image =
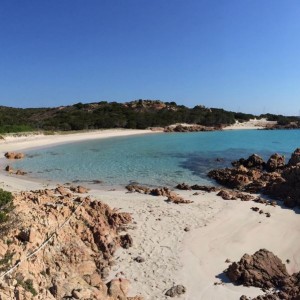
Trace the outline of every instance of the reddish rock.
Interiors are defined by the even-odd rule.
[[[285,158],[284,156],[277,153],[276,153],[272,155],[271,156],[267,162],[266,165],[266,169],[270,172],[272,172],[278,169],[279,168],[283,168],[285,165]]]
[[[70,190],[62,186],[58,186],[55,190],[55,193],[58,193],[63,196],[72,196],[72,193],[71,195]]]
[[[163,188],[156,188],[151,190],[150,193],[151,195],[156,196],[168,196],[166,197],[170,196],[171,192],[172,193],[170,189],[166,187],[161,187]]]
[[[292,275],[288,274],[284,265],[279,258],[272,253],[264,249],[258,251],[252,256],[245,254],[240,261],[229,266],[228,270],[226,271],[227,275],[231,281],[237,284],[242,284],[246,286],[254,286],[262,288],[264,290],[270,290],[270,288],[277,290],[277,291],[270,292],[252,299],[253,300],[300,300],[300,272]],[[245,296],[241,296],[240,299],[249,299]]]
[[[229,168],[213,170],[208,173],[209,177],[213,178],[222,185],[251,193],[264,193],[278,199],[283,200],[288,207],[300,206],[300,165],[298,162],[298,158],[300,161],[300,149],[298,147],[292,155],[288,165],[283,164],[285,161],[284,156],[277,154],[273,154],[265,165],[258,155],[251,155],[247,160],[243,159],[233,163],[234,168]]]
[[[279,288],[283,286],[283,280],[289,277],[288,273],[285,266],[280,259],[271,252],[265,249],[261,249],[252,255],[245,254],[238,263],[235,262],[229,266],[226,272],[229,279],[233,282],[237,284],[241,284],[245,286],[252,286],[269,289],[270,288]]]
[[[182,184],[178,184],[176,187],[177,189],[184,190],[191,190],[191,187],[185,183],[180,183]]]
[[[129,290],[129,281],[125,279],[119,278],[120,279],[115,279],[111,280],[108,284],[108,295],[112,296],[114,300],[115,299],[122,300],[127,300],[127,296],[126,296]]]
[[[209,186],[203,185],[205,186],[196,184],[190,187],[192,188],[190,189],[195,190],[201,190],[207,192],[214,192],[219,191],[217,190],[219,189],[214,186]]]
[[[175,286],[174,286],[168,290],[165,294],[166,296],[173,297],[177,297],[185,293],[186,292],[186,288],[182,285],[177,285]]]
[[[21,170],[17,170],[16,173],[16,175],[25,175],[28,173],[26,172]]]
[[[216,195],[221,197],[225,200],[235,200],[230,192],[225,190],[222,190]]]
[[[108,288],[103,281],[113,262],[113,255],[119,246],[127,247],[133,244],[130,235],[119,236],[118,229],[131,221],[130,215],[125,213],[119,214],[107,205],[98,201],[93,201],[89,197],[81,198],[76,196],[68,197],[54,194],[51,190],[24,192],[15,195],[13,213],[15,217],[5,234],[7,238],[0,240],[0,248],[1,260],[4,256],[11,257],[0,266],[5,271],[17,262],[22,261],[16,272],[10,274],[11,280],[0,286],[0,295],[6,295],[7,299],[32,299],[32,294],[24,289],[19,282],[31,282],[38,295],[38,299],[66,299],[71,297],[75,299],[104,300],[121,300],[120,295],[125,297],[128,289],[125,285],[126,280],[121,284],[123,293],[117,296],[113,292],[113,288],[109,289],[112,294],[108,294]],[[40,246],[45,240],[48,244],[27,261],[25,257]]]
[[[143,194],[148,194],[150,193],[150,189],[147,187],[139,185],[131,184],[126,186],[126,189],[131,192],[137,192]]]
[[[7,152],[3,155],[8,159],[21,159],[25,157],[25,154],[21,153],[9,152]]]
[[[295,166],[300,163],[300,148],[297,148],[293,153],[291,156],[291,157],[288,163],[289,166]]]
[[[120,238],[120,243],[121,247],[127,249],[131,247],[132,247],[133,243],[133,241],[130,235],[128,234],[124,234],[126,235],[121,235]]]
[[[247,158],[249,159],[246,159],[242,158],[237,161],[232,162],[232,165],[235,167],[243,166],[247,168],[263,168],[265,164],[264,160],[258,155],[256,154],[252,154],[252,155]]]
[[[88,193],[88,189],[82,186],[72,187],[74,186],[70,187],[70,190],[73,192],[82,194],[87,193]]]
[[[187,204],[192,203],[194,202],[190,200],[186,200],[182,197],[174,193],[170,193],[168,197],[168,201],[176,204]]]
[[[12,173],[13,172],[13,168],[11,166],[7,165],[5,168],[5,172],[6,170],[7,172]]]

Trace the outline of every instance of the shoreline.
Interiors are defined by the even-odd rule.
[[[224,127],[223,130],[253,130],[264,129],[270,126],[273,126],[277,124],[277,121],[267,121],[267,119],[263,118],[265,119],[251,119],[248,121],[242,122],[236,121],[236,123],[232,125]]]
[[[13,152],[30,150],[43,148],[70,143],[99,139],[104,139],[108,138],[132,136],[137,135],[142,135],[154,133],[158,133],[157,131],[147,130],[117,129],[105,129],[103,130],[96,130],[85,132],[75,132],[64,134],[58,134],[48,135],[33,133],[28,133],[28,134],[19,136],[7,135],[4,140],[0,140],[0,187],[7,188],[11,191],[16,192],[26,188],[29,185],[42,187],[55,186],[60,183],[52,180],[42,179],[38,179],[28,176],[12,175],[5,171],[3,166],[9,162],[3,155],[7,152]]]
[[[124,277],[131,281],[130,295],[140,294],[146,300],[165,300],[169,298],[164,295],[169,288],[177,284],[183,284],[187,289],[187,293],[181,296],[180,300],[238,299],[242,294],[253,297],[264,294],[259,288],[248,288],[227,283],[221,284],[222,274],[228,265],[224,260],[238,261],[244,253],[252,254],[262,248],[267,248],[284,261],[289,258],[288,269],[290,273],[300,270],[300,246],[297,242],[299,238],[300,226],[297,215],[300,211],[285,209],[279,206],[273,207],[260,204],[254,204],[266,211],[270,211],[272,217],[268,218],[253,212],[250,208],[253,202],[229,201],[223,200],[214,193],[201,192],[197,195],[193,195],[193,191],[175,191],[180,195],[195,202],[190,204],[171,204],[165,201],[166,197],[158,197],[135,193],[129,193],[124,189],[111,191],[100,188],[92,188],[87,194],[99,200],[118,210],[131,213],[134,220],[133,227],[129,232],[133,239],[133,246],[129,250],[119,249],[115,254],[116,265],[111,268],[109,280],[115,278],[122,272]],[[6,151],[16,151],[90,139],[105,138],[138,134],[158,133],[154,131],[107,130],[98,132],[76,133],[69,135],[59,135],[39,137],[34,136],[17,142],[18,138],[6,142],[0,142],[0,156],[7,144],[11,147]],[[34,190],[55,187],[56,183],[41,182],[8,175],[0,171],[0,187],[15,192]],[[142,256],[145,260],[142,264],[133,260],[138,256]],[[191,228],[187,232],[183,229],[187,227]]]
[[[148,130],[121,129],[120,129],[109,129],[105,130],[99,130],[83,132],[75,132],[64,134],[57,134],[49,135],[30,133],[24,136],[17,136],[7,135],[4,140],[0,140],[0,155],[1,155],[8,151],[18,151],[25,150],[34,149],[42,147],[52,146],[69,143],[90,140],[108,138],[127,136],[136,135],[141,135],[153,133],[157,133],[156,131]]]

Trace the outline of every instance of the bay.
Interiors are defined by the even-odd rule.
[[[254,153],[261,155],[265,160],[272,154],[276,152],[285,155],[288,160],[292,152],[300,146],[300,130],[233,130],[229,131],[199,132],[193,133],[163,133],[135,136],[119,137],[79,142],[59,145],[43,149],[37,149],[26,151],[26,159],[13,163],[13,168],[25,170],[30,177],[34,178],[51,180],[55,182],[95,182],[105,186],[123,186],[133,182],[153,186],[167,186],[171,187],[181,182],[192,184],[215,184],[206,175],[209,170],[229,166],[232,161],[243,157],[245,158]]]

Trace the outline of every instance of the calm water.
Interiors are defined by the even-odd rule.
[[[104,186],[125,185],[132,182],[150,185],[162,185],[173,186],[180,182],[204,184],[212,183],[206,175],[209,170],[219,167],[229,166],[231,161],[242,157],[246,157],[253,153],[259,154],[266,160],[270,154],[277,152],[286,155],[288,159],[290,155],[300,144],[300,130],[280,131],[239,130],[241,131],[226,131],[191,133],[173,133],[169,134],[161,133],[142,136],[122,137],[97,140],[61,145],[45,149],[27,151],[26,159],[16,162],[13,167],[28,171],[30,177],[54,180],[56,182],[70,182],[74,181],[87,182],[95,180],[100,180]]]

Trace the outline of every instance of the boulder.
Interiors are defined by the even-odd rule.
[[[230,192],[225,190],[222,190],[216,195],[221,197],[225,200],[235,200]]]
[[[193,190],[199,190],[207,192],[214,192],[219,191],[217,190],[219,189],[214,186],[209,186],[203,185],[205,186],[196,184],[194,185],[192,185],[191,188]]]
[[[17,170],[16,173],[16,175],[25,175],[28,173],[26,172],[21,170]]]
[[[177,297],[185,293],[186,292],[186,288],[182,285],[177,285],[175,286],[174,286],[168,290],[165,294],[166,296],[173,297]]]
[[[232,162],[232,165],[235,167],[243,166],[247,168],[263,168],[265,164],[264,160],[258,155],[256,154],[252,154],[246,159],[242,158],[237,161]]]
[[[5,168],[5,172],[6,170],[7,172],[12,173],[13,172],[13,168],[11,166],[7,165]]]
[[[281,288],[283,285],[283,280],[289,277],[288,273],[285,266],[280,259],[271,252],[265,249],[261,249],[252,255],[245,254],[238,263],[235,262],[230,265],[226,271],[228,278],[233,282],[237,284],[241,284],[245,286],[253,286],[266,289],[273,288]]]
[[[191,190],[191,187],[185,183],[180,183],[182,184],[178,184],[176,187],[177,189],[184,190]]]
[[[143,194],[148,194],[150,193],[150,189],[147,187],[139,185],[131,184],[130,184],[126,186],[126,189],[131,192],[137,192]]]
[[[184,198],[180,196],[175,193],[170,193],[168,197],[167,201],[177,204],[186,204],[193,203],[193,201],[189,200],[185,200]]]
[[[108,295],[110,295],[114,299],[123,300],[127,300],[127,298],[126,296],[129,290],[129,282],[127,279],[117,278],[119,279],[114,279],[112,280],[107,284],[108,288]]]
[[[294,166],[298,164],[299,162],[300,164],[300,148],[297,148],[293,153],[291,156],[291,157],[288,163],[289,166]]]
[[[132,247],[133,243],[133,241],[130,235],[128,234],[124,234],[126,235],[121,235],[120,238],[120,243],[121,247],[127,249],[131,247]]]
[[[3,155],[8,159],[21,159],[25,157],[25,154],[21,153],[9,152],[7,152]]]
[[[163,188],[155,188],[150,191],[150,194],[154,196],[168,196],[166,197],[170,196],[171,192],[172,193],[170,189],[166,187],[161,187]]]
[[[279,168],[283,168],[285,165],[285,158],[284,156],[277,153],[271,155],[268,161],[267,160],[266,167],[267,171],[272,172],[278,169]]]
[[[78,187],[71,186],[70,189],[72,192],[79,193],[81,194],[88,193],[88,189],[82,186],[76,186]]]

